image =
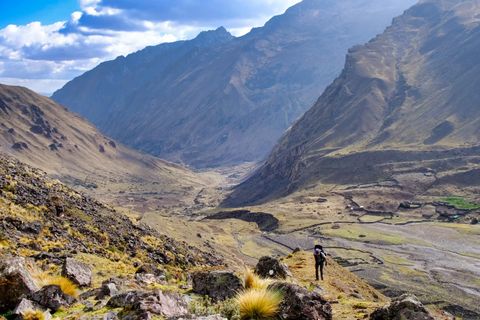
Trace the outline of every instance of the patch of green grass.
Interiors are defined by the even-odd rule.
[[[478,203],[471,202],[462,197],[451,196],[451,197],[442,198],[441,200],[446,203],[453,206],[458,209],[463,210],[475,210],[480,209],[480,204]]]
[[[377,230],[371,230],[361,225],[353,224],[351,225],[342,225],[340,229],[326,229],[322,230],[322,233],[327,236],[334,237],[338,237],[350,240],[361,242],[366,242],[378,244],[391,245],[399,245],[412,242],[410,239],[406,239],[400,235],[390,233],[386,232],[382,232]]]

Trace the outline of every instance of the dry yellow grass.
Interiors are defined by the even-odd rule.
[[[45,318],[44,314],[42,311],[36,310],[32,310],[30,311],[26,311],[23,315],[22,319],[25,320],[44,320]]]
[[[36,275],[35,274],[35,278],[41,286],[54,285],[58,285],[64,294],[74,297],[78,297],[78,287],[70,280],[64,277],[60,276],[53,276],[47,273],[41,273]]]
[[[263,279],[257,275],[251,270],[250,269],[246,269],[244,273],[244,287],[247,289],[266,289],[271,282],[271,280],[267,279]]]
[[[294,277],[300,284],[308,288],[314,289],[318,286],[322,288],[324,292],[322,295],[328,300],[338,302],[332,304],[333,314],[334,319],[362,319],[378,307],[388,304],[389,299],[354,274],[342,267],[328,256],[328,265],[325,267],[324,274],[325,281],[315,281],[315,272],[313,255],[309,252],[298,252],[287,257],[284,261],[288,266]]]
[[[250,289],[240,294],[237,298],[240,314],[242,320],[269,320],[274,318],[278,312],[280,303],[282,302],[282,296],[280,292],[266,289]]]

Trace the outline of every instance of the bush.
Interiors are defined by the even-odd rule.
[[[274,319],[279,310],[279,306],[283,298],[281,292],[265,289],[251,289],[242,293],[236,298],[239,306],[240,314],[242,320],[267,320]]]

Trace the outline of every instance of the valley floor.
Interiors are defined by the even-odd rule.
[[[480,298],[480,226],[467,223],[441,222],[437,209],[432,203],[436,198],[421,197],[422,207],[413,209],[391,210],[403,195],[393,188],[369,186],[356,189],[323,186],[319,188],[299,192],[282,199],[251,207],[224,210],[214,206],[219,202],[212,201],[207,205],[186,209],[182,214],[173,216],[165,212],[161,214],[154,210],[144,212],[137,218],[162,232],[206,250],[214,250],[220,252],[233,268],[240,269],[247,265],[252,265],[263,255],[286,256],[296,248],[311,249],[315,243],[322,243],[336,260],[388,296],[394,297],[404,292],[414,292],[426,305],[435,305],[466,319],[476,319],[480,313],[477,302]],[[265,213],[279,223],[273,230],[261,231],[269,222],[263,218],[256,222],[238,214],[239,209],[249,211],[254,214]],[[220,184],[202,192],[212,199],[220,199],[229,187],[220,183],[233,182],[230,175],[230,179],[218,180]],[[222,211],[231,211],[230,219],[211,220],[206,218]],[[309,265],[311,261],[306,260],[304,264]],[[242,176],[236,173],[236,179]],[[379,205],[383,210],[377,210]]]

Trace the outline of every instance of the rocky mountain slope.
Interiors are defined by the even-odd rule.
[[[224,28],[202,33],[194,40],[163,44],[102,64],[70,82],[53,95],[53,99],[88,118],[105,133],[128,145],[169,160],[186,163],[196,167],[209,167],[261,160],[273,146],[285,129],[305,111],[340,71],[346,50],[353,45],[362,43],[382,31],[392,18],[413,4],[415,0],[349,0],[345,1],[321,0],[304,0],[268,22],[264,27],[255,29],[243,37],[234,38]]]
[[[79,188],[93,193],[97,196],[111,199],[133,197],[135,192],[147,191],[156,193],[161,200],[160,205],[171,206],[183,203],[192,203],[197,194],[210,180],[181,167],[129,149],[102,134],[91,124],[52,101],[25,88],[0,85],[0,151],[9,154],[22,161],[44,170],[52,176]]]
[[[221,257],[214,252],[207,253],[154,231],[146,226],[137,224],[121,214],[57,181],[49,179],[45,173],[6,156],[0,156],[0,300],[0,319],[67,319],[157,319],[238,320],[243,312],[236,299],[247,286],[237,274],[223,269]],[[312,270],[306,271],[310,254],[299,252],[286,259],[294,275],[284,282],[287,270],[279,278],[268,281],[257,279],[256,283],[282,288],[282,303],[278,308],[279,319],[293,319],[300,315],[305,319],[346,319],[363,319],[372,313],[371,320],[379,312],[392,309],[392,313],[414,312],[430,320],[430,312],[414,299],[414,305],[405,302],[399,307],[386,306],[388,299],[357,277],[348,272],[330,258],[326,273],[327,281],[323,287],[307,283],[312,276]],[[285,269],[274,258],[261,259],[255,270],[260,274],[268,273],[273,264]],[[438,313],[438,319],[450,319],[445,314]]]
[[[311,109],[285,134],[262,167],[234,192],[227,204],[234,205],[257,202],[318,183],[342,185],[389,181],[394,185],[398,174],[417,173],[432,181],[422,190],[422,182],[413,182],[409,185],[421,193],[430,188],[441,188],[445,185],[455,186],[466,192],[479,184],[478,168],[480,147],[479,134],[480,116],[478,88],[480,84],[478,57],[480,46],[480,1],[424,0],[398,17],[388,29],[365,45],[355,47],[349,51],[343,72],[327,89]]]

